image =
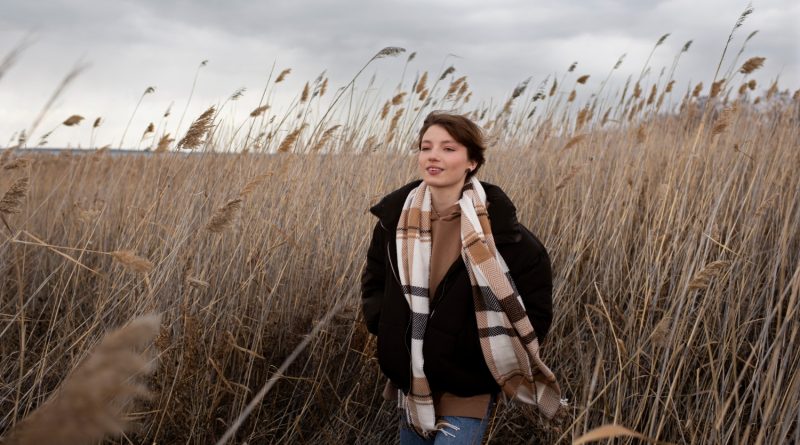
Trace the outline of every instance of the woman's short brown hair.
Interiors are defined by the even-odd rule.
[[[418,149],[421,149],[421,144],[422,138],[427,129],[434,125],[438,125],[445,129],[455,140],[466,147],[469,160],[476,162],[476,167],[467,175],[467,179],[474,175],[484,163],[485,159],[484,155],[485,149],[483,133],[480,127],[467,117],[463,115],[439,111],[432,111],[425,119],[419,133],[418,144]]]

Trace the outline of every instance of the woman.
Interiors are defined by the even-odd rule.
[[[480,443],[499,393],[535,405],[550,418],[559,407],[560,392],[552,372],[539,360],[539,343],[544,340],[552,320],[552,277],[549,257],[542,243],[517,220],[515,206],[499,187],[478,181],[474,176],[484,162],[484,144],[480,128],[465,116],[436,112],[427,116],[419,133],[417,165],[421,180],[414,181],[389,194],[369,210],[379,219],[375,226],[362,279],[362,310],[369,333],[376,335],[379,366],[396,390],[401,411],[400,444]]]

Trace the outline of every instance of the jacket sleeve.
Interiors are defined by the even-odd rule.
[[[381,303],[384,291],[385,267],[384,259],[385,252],[383,231],[378,221],[375,226],[369,246],[367,254],[367,261],[361,276],[361,286],[362,294],[361,307],[367,330],[372,334],[377,335],[380,315]]]
[[[552,274],[550,258],[545,248],[537,238],[528,230],[522,226],[523,234],[523,248],[529,257],[523,262],[524,266],[514,278],[515,283],[525,306],[526,312],[536,333],[540,344],[543,343],[551,325],[553,316],[552,295]]]

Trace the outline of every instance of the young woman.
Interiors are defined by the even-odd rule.
[[[552,277],[549,257],[543,244],[517,220],[515,206],[499,187],[476,180],[475,175],[484,162],[484,145],[481,129],[465,116],[438,112],[428,114],[419,133],[417,167],[421,178],[395,190],[370,209],[377,218],[362,279],[362,309],[368,331],[377,336],[377,352],[380,368],[389,380],[385,396],[397,395],[401,411],[400,444],[480,444],[499,394],[535,405],[550,418],[560,406],[560,391],[552,373],[539,358],[539,346],[549,329],[552,318]]]

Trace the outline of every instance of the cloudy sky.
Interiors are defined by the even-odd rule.
[[[116,144],[144,89],[154,85],[156,92],[145,97],[134,119],[126,145],[134,145],[149,121],[157,121],[171,103],[174,116],[185,108],[197,66],[205,59],[186,117],[188,122],[209,106],[223,101],[240,87],[248,89],[235,106],[243,117],[256,106],[270,70],[293,69],[271,103],[277,111],[289,104],[307,82],[326,70],[333,90],[347,83],[366,61],[386,45],[406,48],[404,56],[374,62],[363,76],[365,82],[376,73],[376,84],[388,92],[398,84],[408,53],[417,52],[406,73],[406,82],[427,69],[435,76],[452,63],[458,75],[467,75],[474,102],[503,101],[518,83],[531,76],[533,86],[549,75],[561,75],[574,60],[579,63],[574,75],[591,74],[586,91],[596,90],[620,55],[628,54],[611,82],[618,85],[630,74],[638,75],[655,41],[666,32],[671,34],[650,61],[654,72],[670,64],[686,41],[694,40],[690,50],[681,59],[676,76],[681,91],[696,81],[710,82],[730,30],[748,2],[735,0],[680,0],[664,1],[604,0],[556,1],[522,0],[266,1],[154,0],[51,0],[41,1],[3,0],[0,4],[0,61],[21,42],[29,43],[13,65],[0,79],[0,147],[5,146],[16,131],[29,128],[68,70],[78,64],[89,65],[58,98],[29,142],[34,145],[43,132],[51,130],[72,113],[88,118],[79,127],[60,127],[50,139],[48,145],[88,145],[91,123],[97,115],[106,119],[95,136],[97,145]],[[780,75],[780,86],[794,90],[800,87],[800,3],[795,0],[753,0],[754,12],[735,33],[729,54],[735,54],[749,33],[758,30],[739,61],[754,56],[766,57],[765,66],[754,74],[761,88]]]

